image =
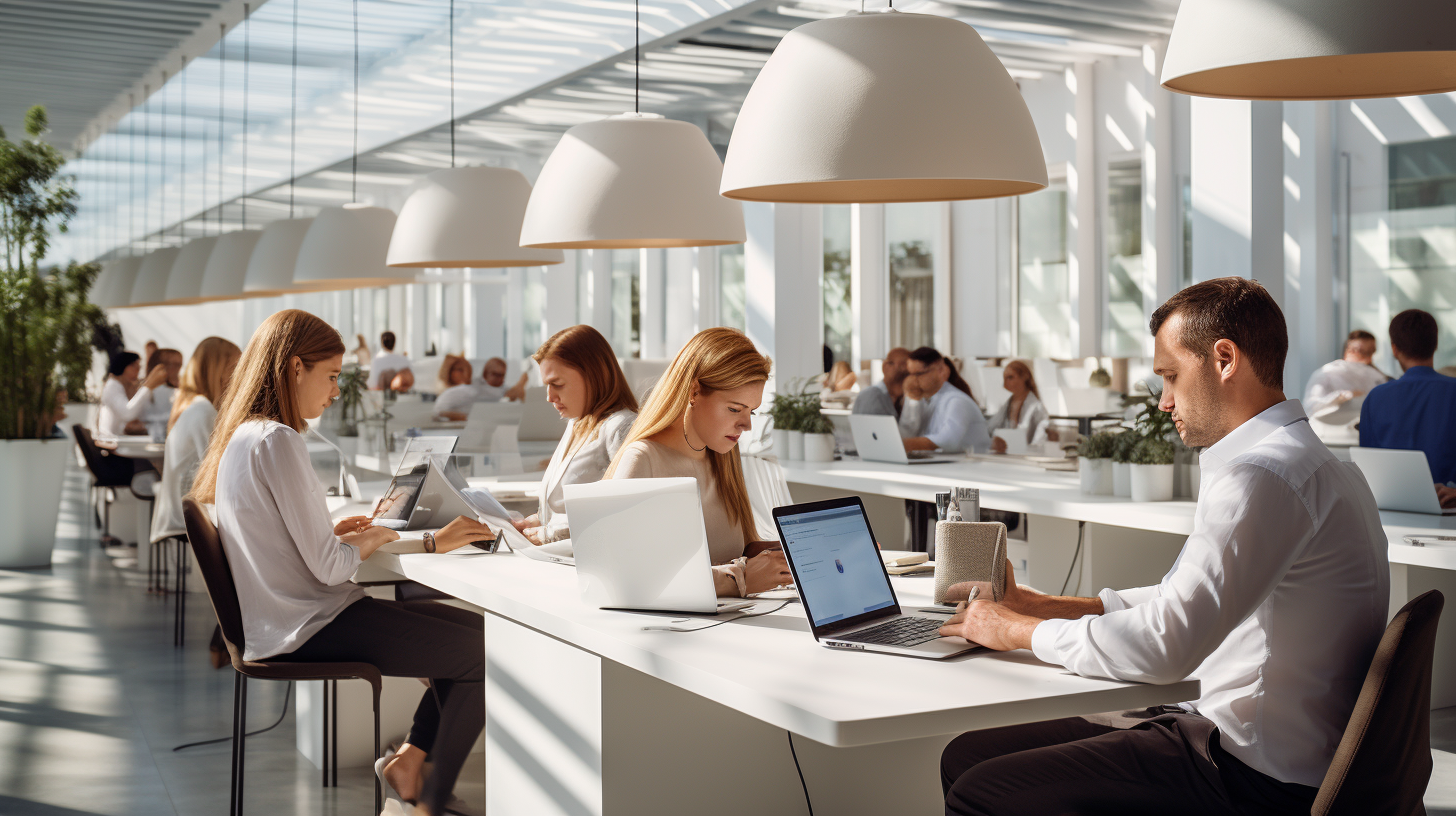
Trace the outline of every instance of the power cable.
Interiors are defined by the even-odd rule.
[[[274,729],[280,725],[285,718],[287,713],[294,681],[289,681],[285,691],[285,697],[279,717],[273,724],[257,731],[245,733],[245,738],[255,736]],[[228,736],[189,743],[174,747],[171,751],[176,752],[189,748],[232,741],[233,737]]]
[[[1085,529],[1085,521],[1078,521],[1078,535],[1077,542],[1073,557],[1059,595],[1065,595],[1069,584],[1073,568],[1077,566],[1079,557],[1083,542],[1083,537]]]
[[[803,772],[798,759],[793,738],[793,733],[787,730],[789,744],[797,773],[802,787],[809,816],[813,816],[813,810],[812,803]]]

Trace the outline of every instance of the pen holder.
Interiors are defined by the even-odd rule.
[[[933,600],[937,603],[943,603],[950,587],[956,584],[970,582],[980,587],[980,598],[999,601],[1004,596],[1007,558],[1007,534],[1005,525],[998,522],[970,522],[940,521],[935,526],[935,582]]]

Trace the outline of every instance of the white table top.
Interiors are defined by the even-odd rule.
[[[119,456],[130,458],[159,459],[163,458],[165,450],[164,443],[152,442],[149,437],[143,436],[119,437],[113,440],[101,439],[96,440],[98,447]]]
[[[482,607],[488,611],[803,736],[834,746],[851,746],[947,734],[1074,715],[1142,707],[1197,698],[1197,680],[1158,686],[1077,677],[1061,668],[1042,663],[1028,652],[985,653],[940,661],[825,649],[814,642],[803,612],[796,602],[764,617],[744,619],[696,632],[641,631],[643,625],[659,625],[681,618],[592,609],[580,602],[574,569],[513,555],[458,552],[441,555],[377,553],[368,561]],[[931,577],[892,578],[905,609],[930,603]]]

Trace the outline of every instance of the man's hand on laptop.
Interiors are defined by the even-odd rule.
[[[986,600],[976,600],[967,604],[963,602],[957,606],[956,613],[939,629],[939,634],[946,637],[960,637],[968,641],[999,651],[1031,648],[1032,633],[1041,619],[1014,612],[1002,603]]]
[[[768,591],[780,586],[793,584],[793,579],[782,550],[766,550],[748,559],[744,571],[744,578],[748,595]]]
[[[459,516],[434,535],[437,553],[449,552],[477,541],[489,541],[495,539],[495,534],[485,523],[463,516]]]
[[[1442,508],[1447,508],[1456,507],[1456,488],[1450,487],[1440,484],[1435,485],[1438,499]]]

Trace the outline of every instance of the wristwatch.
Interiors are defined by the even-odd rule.
[[[424,548],[426,553],[436,553],[436,543],[433,533],[429,532],[424,532],[423,535]]]

